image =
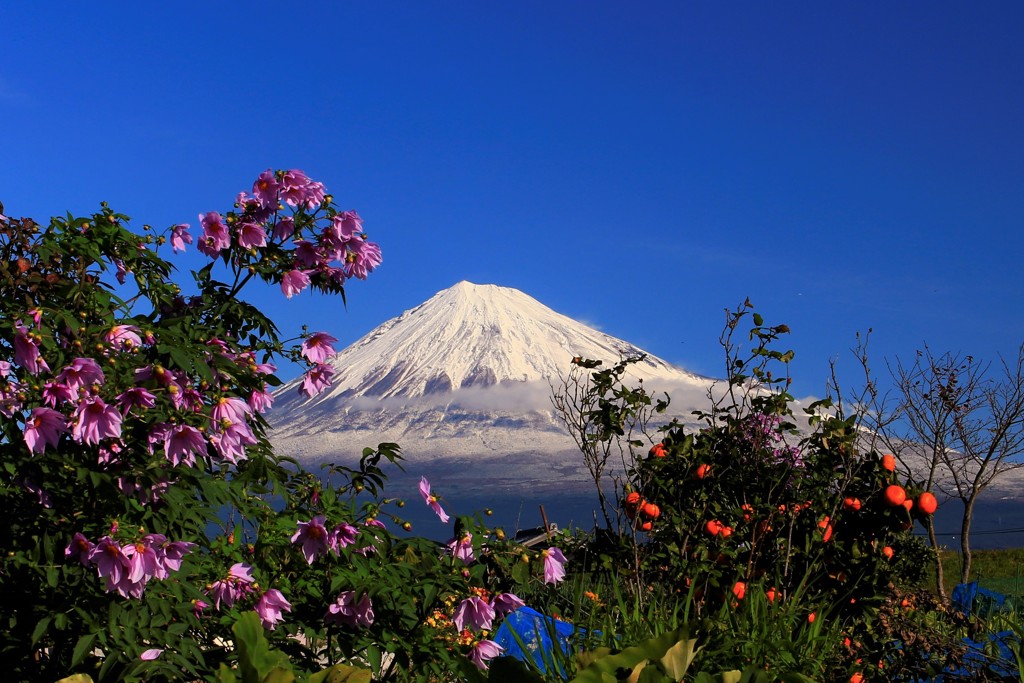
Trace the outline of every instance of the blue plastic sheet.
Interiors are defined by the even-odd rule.
[[[532,660],[540,670],[547,672],[549,665],[553,664],[561,675],[565,673],[558,666],[558,662],[572,651],[572,639],[577,630],[572,624],[546,616],[528,607],[522,607],[507,615],[493,638],[494,642],[504,648],[503,656],[511,656],[525,662]],[[555,652],[556,642],[559,654]],[[519,641],[526,647],[521,647]]]

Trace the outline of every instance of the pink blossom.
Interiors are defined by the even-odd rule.
[[[193,239],[188,230],[191,225],[183,223],[172,227],[170,241],[173,252],[185,252],[185,244],[193,244]]]
[[[430,484],[426,477],[422,477],[419,486],[419,490],[425,502],[437,515],[442,523],[448,523],[450,518],[440,505],[438,496],[432,494]]]
[[[77,396],[76,392],[64,384],[52,381],[45,383],[42,392],[43,402],[52,407],[55,407],[60,404],[73,401]]]
[[[284,172],[280,181],[281,187],[280,195],[284,202],[294,207],[301,205],[313,210],[323,201],[325,194],[324,186],[320,183],[309,179],[303,171],[297,169],[293,169]]]
[[[191,426],[178,424],[167,429],[164,438],[165,457],[175,466],[184,463],[190,466],[194,464],[196,456],[202,457],[206,455],[207,449],[207,443],[203,434],[197,429]]]
[[[76,532],[71,541],[65,550],[65,557],[69,560],[78,559],[83,566],[89,566],[90,562],[90,554],[95,546],[80,532]]]
[[[330,542],[330,547],[336,551],[339,548],[344,548],[355,543],[358,537],[358,528],[346,523],[341,523],[335,527],[331,533]]]
[[[278,200],[277,196],[280,186],[274,174],[271,169],[267,169],[266,171],[262,172],[254,183],[252,189],[253,194],[259,203],[261,207],[276,210],[278,206]]]
[[[19,322],[16,326],[14,345],[15,352],[14,363],[26,369],[30,374],[35,375],[42,371],[48,371],[49,367],[41,356],[37,342],[29,336],[29,330]]]
[[[142,339],[140,335],[141,330],[137,327],[133,325],[115,325],[105,336],[105,340],[116,348],[122,350],[130,350],[133,348],[139,348],[142,344]]]
[[[349,252],[345,261],[345,271],[347,276],[365,280],[369,272],[382,263],[382,256],[380,247],[376,243],[356,240],[349,244]]]
[[[301,270],[294,269],[286,273],[282,276],[281,287],[282,292],[288,299],[304,290],[310,283],[310,279],[307,273]]]
[[[76,392],[80,389],[89,387],[95,384],[102,385],[105,381],[105,376],[97,362],[90,358],[76,358],[72,363],[65,367],[57,377],[57,381],[65,385],[72,392]]]
[[[255,607],[255,611],[260,618],[264,627],[270,630],[274,630],[277,623],[283,620],[283,611],[291,611],[291,605],[279,590],[275,589],[269,589],[260,597]]]
[[[210,212],[199,216],[203,230],[203,236],[199,239],[198,250],[207,256],[215,257],[224,249],[230,247],[230,236],[227,226],[218,212]]]
[[[301,349],[301,353],[310,363],[321,363],[325,361],[336,354],[333,344],[337,342],[338,339],[324,332],[315,332],[302,342]]]
[[[336,601],[329,606],[328,612],[325,616],[325,623],[343,625],[351,627],[367,627],[373,623],[374,615],[372,603],[368,595],[363,594],[357,602],[354,591],[344,591],[337,597]]]
[[[126,276],[132,272],[124,263],[122,259],[114,259],[114,264],[116,267],[115,277],[119,283],[123,285],[126,280]]]
[[[238,230],[238,242],[239,246],[245,249],[249,249],[267,246],[266,235],[264,228],[256,223],[248,222],[244,222],[239,225]]]
[[[127,390],[116,397],[121,411],[125,414],[136,408],[143,410],[151,408],[155,405],[156,396],[143,387],[135,387]]]
[[[192,550],[197,544],[184,541],[175,541],[171,542],[164,542],[159,548],[164,571],[164,575],[157,578],[166,578],[167,572],[176,571],[180,569],[184,556]]]
[[[496,616],[502,617],[526,605],[525,602],[515,595],[510,593],[501,593],[493,598],[491,604],[495,611]]]
[[[47,446],[57,447],[62,434],[68,432],[67,419],[62,413],[50,408],[39,407],[32,410],[26,421],[24,433],[24,439],[31,453],[44,453]]]
[[[75,441],[88,444],[98,444],[103,438],[120,438],[122,418],[121,414],[112,406],[108,406],[97,396],[83,399],[75,412],[75,420],[72,432],[72,436]]]
[[[159,559],[154,548],[144,540],[125,545],[122,549],[123,554],[129,559],[128,581],[134,584],[140,583],[145,584],[161,570]]]
[[[11,363],[7,361],[0,361],[0,379],[6,378],[9,374],[11,370]]]
[[[300,390],[305,396],[310,397],[317,395],[327,389],[330,385],[335,372],[334,368],[329,365],[323,363],[319,363],[305,373]]]
[[[295,230],[294,219],[290,216],[281,216],[274,225],[273,232],[273,238],[280,241],[286,240],[293,235]]]
[[[93,547],[89,554],[90,562],[96,566],[99,577],[107,579],[107,590],[110,591],[126,577],[130,567],[129,560],[123,553],[120,545],[109,536],[105,536]]]
[[[292,543],[299,543],[303,554],[308,564],[312,564],[315,559],[327,552],[330,542],[330,536],[324,525],[325,516],[316,516],[308,522],[298,522],[298,529],[291,539]]]
[[[255,390],[251,393],[247,402],[249,407],[254,411],[258,413],[264,413],[272,407],[274,397],[265,384],[263,390]]]
[[[349,242],[358,234],[362,233],[362,219],[356,211],[345,211],[333,216],[330,229],[340,244]]]
[[[214,447],[218,455],[223,459],[234,464],[246,459],[245,446],[254,445],[258,442],[247,423],[233,423],[225,429],[216,429],[210,434],[209,441]]]
[[[446,546],[450,554],[456,558],[462,561],[464,565],[468,565],[472,563],[474,559],[474,551],[472,541],[472,534],[467,532],[460,539],[452,539]]]
[[[500,655],[505,649],[492,640],[479,640],[473,647],[468,656],[469,658],[478,668],[483,670],[488,668],[488,661]]]
[[[547,584],[556,584],[562,581],[565,576],[564,566],[567,561],[563,553],[557,547],[550,547],[542,552],[544,567],[544,582]]]
[[[230,568],[228,576],[211,584],[207,588],[208,593],[214,600],[214,607],[219,610],[222,601],[229,610],[235,602],[253,590],[251,586],[254,582],[251,566],[241,563],[237,563]]]
[[[453,622],[460,633],[466,626],[476,631],[485,630],[490,630],[495,616],[495,609],[483,599],[477,596],[473,596],[462,601],[456,609],[453,615]]]
[[[323,257],[315,245],[305,240],[295,240],[294,247],[293,257],[295,265],[299,268],[311,268],[320,263]]]
[[[156,659],[163,653],[164,649],[162,648],[152,648],[146,650],[142,652],[140,656],[140,660],[145,661],[151,661]]]

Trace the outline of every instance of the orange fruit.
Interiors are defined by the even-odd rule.
[[[894,553],[893,549],[889,546],[884,546],[881,552],[886,559],[890,559],[893,557]]]
[[[635,506],[639,504],[641,497],[639,493],[634,491],[628,494],[625,500],[627,505]]]
[[[816,613],[812,612],[808,614],[807,619],[808,623],[813,623],[816,619]]]
[[[733,528],[730,526],[722,526],[721,530],[721,534],[723,538],[729,537],[733,532]]]
[[[849,678],[849,683],[863,683],[863,676],[861,672],[856,672]]]
[[[666,446],[662,443],[655,444],[650,450],[649,454],[654,457],[662,458],[666,457],[667,453]]]
[[[651,519],[657,519],[660,515],[660,510],[659,506],[653,503],[645,503],[641,509],[642,514]]]
[[[843,504],[845,509],[856,511],[861,509],[861,502],[858,498],[852,497],[848,497],[844,499]]]
[[[887,503],[892,506],[901,506],[906,499],[906,492],[901,486],[895,485],[889,485],[884,491],[884,497]]]
[[[896,467],[896,461],[895,457],[891,454],[885,454],[882,458],[882,467],[886,470],[890,472],[895,471]]]
[[[773,587],[766,591],[765,595],[769,602],[774,602],[778,596],[778,591]]]
[[[829,524],[824,528],[823,541],[827,543],[830,539],[833,533],[833,528],[831,524]]]
[[[907,498],[903,503],[903,506],[909,513],[913,507],[913,500],[909,498]]]
[[[745,595],[746,587],[745,582],[737,581],[734,585],[732,589],[732,593],[736,596],[737,599],[743,599]]]
[[[937,508],[937,498],[931,493],[926,491],[921,493],[918,497],[916,502],[918,510],[922,513],[928,515],[933,514]]]
[[[696,468],[694,476],[697,479],[702,479],[710,474],[710,465],[705,463],[701,464]]]
[[[720,522],[716,520],[711,520],[706,523],[705,529],[709,535],[716,536],[722,531],[722,526]]]
[[[640,527],[642,531],[647,532],[651,531],[651,530],[653,526],[651,521],[648,521],[643,523]]]

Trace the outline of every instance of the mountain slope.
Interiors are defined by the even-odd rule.
[[[550,405],[551,386],[557,386],[569,370],[573,356],[603,360],[607,366],[623,357],[643,354],[643,350],[551,310],[520,291],[510,288],[461,282],[381,325],[330,360],[336,371],[332,388],[310,399],[299,394],[300,379],[281,387],[270,416],[275,444],[289,454],[305,460],[346,460],[365,446],[384,441],[398,441],[412,462],[459,467],[471,462],[478,470],[484,460],[495,459],[505,464],[542,462],[560,469],[576,448]],[[694,397],[675,412],[686,415],[714,382],[650,356],[630,367],[631,381],[642,380],[649,389],[670,390],[675,405],[680,394]]]

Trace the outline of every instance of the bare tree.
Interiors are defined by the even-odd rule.
[[[999,477],[1024,466],[1019,456],[1024,455],[1024,347],[1022,343],[1014,362],[1001,361],[994,367],[980,362],[970,355],[947,353],[937,357],[928,347],[917,353],[913,364],[905,365],[898,361],[890,369],[900,396],[898,415],[904,444],[915,443],[900,454],[902,462],[921,476],[921,469],[928,471],[925,484],[963,502],[964,509],[961,525],[960,544],[963,557],[960,582],[969,580],[972,560],[970,541],[974,507],[981,493]],[[937,547],[933,525],[927,524],[931,543]],[[915,450],[921,453],[916,461],[911,455]]]
[[[643,356],[622,359],[612,368],[598,369],[600,361],[574,358],[569,372],[559,386],[552,386],[551,401],[557,415],[566,427],[583,456],[585,464],[594,482],[606,528],[613,529],[612,518],[608,510],[608,495],[605,489],[605,481],[610,462],[615,455],[622,469],[617,471],[624,474],[633,464],[633,449],[644,444],[637,436],[647,436],[647,425],[654,412],[663,412],[669,403],[667,399],[654,402],[642,386],[630,388],[620,381],[628,366],[642,360]],[[611,497],[617,502],[621,482],[619,476],[612,476],[615,494]],[[617,504],[615,518],[619,519]]]

